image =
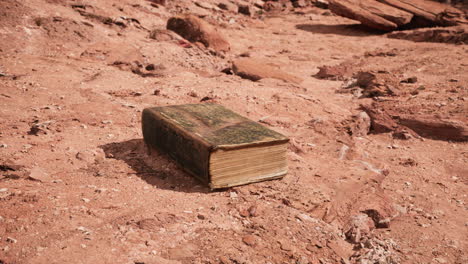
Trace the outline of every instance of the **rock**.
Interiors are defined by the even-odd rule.
[[[202,8],[210,10],[220,10],[218,9],[217,8],[217,7],[209,3],[202,1],[199,1],[195,2],[195,4],[196,5]]]
[[[361,137],[365,136],[369,133],[371,125],[371,120],[369,116],[366,112],[363,111],[353,117],[353,123],[351,127],[351,132],[353,136]]]
[[[268,1],[264,3],[263,8],[264,10],[268,12],[281,10],[281,4],[278,2]]]
[[[44,135],[49,133],[49,125],[53,122],[51,121],[47,121],[43,122],[35,121],[32,125],[28,134],[33,135],[38,135],[42,134]]]
[[[292,251],[293,249],[293,248],[290,242],[289,242],[285,240],[280,240],[282,241],[278,241],[280,245],[280,248],[285,251]]]
[[[356,244],[360,242],[363,238],[368,236],[375,227],[374,223],[371,218],[367,215],[363,213],[361,213],[351,217],[347,230],[345,233],[346,238],[351,242]]]
[[[371,132],[376,133],[385,133],[390,132],[396,130],[399,126],[389,115],[382,110],[378,108],[378,106],[374,104],[370,105],[361,105],[361,109],[365,111],[367,113],[371,120]]]
[[[83,161],[89,164],[93,164],[95,162],[96,158],[98,155],[96,151],[90,150],[83,150],[85,151],[81,151],[76,154],[76,158],[79,160]]]
[[[455,120],[437,119],[429,116],[398,116],[398,123],[407,127],[415,132],[420,136],[430,138],[443,140],[462,141],[468,141],[468,126],[466,122]]]
[[[240,210],[239,212],[240,216],[245,217],[246,217],[250,216],[249,212],[246,210]]]
[[[224,2],[220,2],[218,5],[219,8],[224,10],[236,13],[239,11],[239,7],[235,4],[228,1],[222,1]]]
[[[11,237],[7,237],[6,240],[6,242],[13,243],[17,243],[17,240]]]
[[[387,31],[391,31],[410,22],[413,16],[412,14],[394,7],[371,0],[329,0],[329,9],[334,13],[351,19],[360,21],[363,25],[380,30]]]
[[[228,257],[224,256],[220,256],[219,259],[220,263],[223,264],[230,264],[231,262]]]
[[[293,7],[298,8],[300,8],[308,6],[308,2],[304,0],[292,0],[292,3]]]
[[[329,1],[327,0],[315,0],[314,3],[315,6],[319,8],[326,9],[330,8],[329,7]]]
[[[257,81],[261,79],[268,78],[272,78],[294,83],[298,84],[302,82],[302,79],[293,75],[286,73],[277,68],[255,59],[249,58],[242,58],[234,60],[232,68],[234,73],[239,76],[245,79],[248,79],[253,81]]]
[[[380,30],[387,31],[391,31],[400,28],[409,28],[435,26],[450,26],[466,24],[465,16],[462,11],[445,4],[437,3],[433,1],[421,0],[380,0],[376,1],[372,0],[329,0],[329,9],[336,14],[352,19],[360,21],[363,25]]]
[[[169,30],[161,29],[155,29],[151,31],[149,37],[158,41],[165,41],[178,40],[182,40],[183,38],[178,35],[174,32]]]
[[[257,206],[253,205],[249,207],[248,212],[251,217],[255,217],[259,215],[258,214]]]
[[[411,23],[413,27],[436,26],[451,26],[459,24],[464,18],[463,12],[449,5],[438,3],[433,1],[421,0],[378,0],[378,1],[388,5],[405,11],[414,15],[414,19]]]
[[[398,87],[398,83],[395,76],[391,74],[384,72],[359,72],[357,75],[357,80],[356,82],[358,86],[364,89],[363,94],[364,98],[365,97],[386,96],[391,95],[399,95]]]
[[[165,0],[149,0],[153,3],[159,5],[165,6],[167,1]]]
[[[238,12],[245,15],[250,16],[252,15],[251,7],[249,5],[245,4],[240,4],[238,7]]]
[[[205,220],[206,219],[205,215],[199,214],[198,213],[197,218],[201,220]]]
[[[53,179],[41,168],[39,167],[33,167],[30,171],[29,175],[29,179],[42,182],[52,182]]]
[[[464,27],[452,27],[448,28],[430,28],[411,30],[393,32],[386,35],[390,38],[403,39],[408,40],[416,42],[432,42],[443,43],[464,44],[468,44],[468,30]]]
[[[187,15],[181,16],[172,17],[168,20],[167,25],[167,29],[171,30],[175,32],[192,43],[201,42],[205,47],[210,48],[218,52],[226,52],[230,50],[230,45],[221,34],[217,31],[215,27],[211,25],[202,19],[192,15]]]
[[[290,140],[288,148],[288,149],[297,154],[301,154],[306,152],[305,151],[299,143],[294,139]]]
[[[319,68],[319,72],[313,77],[315,77],[319,79],[336,80],[344,80],[348,74],[350,70],[349,68],[343,65],[337,65],[333,66],[322,66],[317,68]]]
[[[403,83],[416,83],[418,80],[419,79],[415,76],[411,76],[413,77],[410,77],[401,81]]]
[[[253,217],[258,216],[257,209],[258,208],[254,205],[252,206],[251,206],[247,209],[240,210],[239,213],[242,217]]]
[[[255,246],[257,242],[256,240],[257,240],[255,236],[253,235],[247,235],[242,237],[242,241],[247,245],[251,246]]]

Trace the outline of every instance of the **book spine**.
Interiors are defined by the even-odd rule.
[[[150,150],[155,150],[168,155],[176,161],[180,167],[199,179],[206,184],[210,184],[209,167],[210,147],[205,143],[192,136],[187,132],[183,130],[166,117],[161,115],[159,112],[148,109],[144,109],[142,115],[142,128],[144,140]]]

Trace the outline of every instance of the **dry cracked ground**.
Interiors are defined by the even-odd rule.
[[[147,264],[216,263],[322,263],[468,263],[467,160],[468,47],[464,43],[430,43],[388,38],[385,34],[361,26],[358,22],[334,15],[328,9],[306,6],[285,11],[267,12],[260,8],[263,2],[183,1],[117,1],[1,0],[0,9],[0,263],[143,263]],[[288,156],[289,172],[286,178],[213,192],[193,179],[160,152],[148,157],[142,139],[140,117],[144,107],[201,102],[216,102],[288,136],[291,140]],[[183,12],[202,18],[207,28],[225,39],[220,45],[188,40],[166,29],[167,20]],[[244,5],[237,13],[236,3]]]

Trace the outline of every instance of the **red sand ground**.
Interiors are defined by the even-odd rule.
[[[370,98],[361,99],[341,88],[346,80],[325,80],[314,77],[321,65],[349,65],[351,75],[366,70],[390,72],[402,94],[380,98],[383,109],[409,115],[426,115],[467,123],[468,49],[466,45],[415,42],[393,39],[360,26],[354,21],[332,15],[326,9],[310,8],[252,18],[239,14],[199,7],[191,1],[179,1],[166,7],[154,5],[147,1],[114,1],[1,0],[0,8],[0,263],[331,263],[468,263],[467,220],[468,147],[465,142],[453,142],[413,136],[409,140],[393,139],[392,133],[351,135],[360,106],[378,100]],[[190,177],[164,156],[147,157],[140,129],[141,109],[151,106],[200,102],[204,96],[289,136],[293,141],[288,156],[290,173],[283,179],[212,192]],[[219,28],[231,45],[231,51],[222,56],[213,55],[205,49],[175,40],[159,41],[149,38],[151,29],[164,29],[168,18],[177,13],[189,11],[201,16]],[[247,52],[254,59],[263,60],[305,80],[298,85],[274,79],[265,79],[255,82],[219,72],[235,57]],[[402,84],[398,81],[417,76],[417,83]],[[375,229],[371,217],[384,221]],[[352,243],[356,236],[361,237],[360,243]],[[153,63],[155,70],[143,69]],[[118,22],[109,24],[108,17]]]

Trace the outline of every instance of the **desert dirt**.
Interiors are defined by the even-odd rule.
[[[468,90],[468,46],[463,44],[418,42],[389,38],[383,33],[363,27],[358,22],[334,15],[329,10],[313,7],[249,16],[217,8],[218,1],[167,1],[165,6],[142,0],[74,1],[42,0],[1,0],[0,10],[0,263],[158,263],[165,264],[198,263],[322,263],[468,263],[468,214],[467,210],[468,158],[467,136]],[[217,102],[292,139],[288,155],[289,173],[282,179],[215,191],[210,190],[187,174],[165,155],[158,153],[148,157],[141,133],[141,110],[147,107],[202,102]],[[181,13],[189,13],[201,17],[222,34],[229,45],[229,51],[218,52],[200,43],[191,43],[165,30],[168,18]],[[254,81],[232,74],[231,63],[240,58],[249,59],[272,70]],[[379,80],[355,84],[360,71]]]

